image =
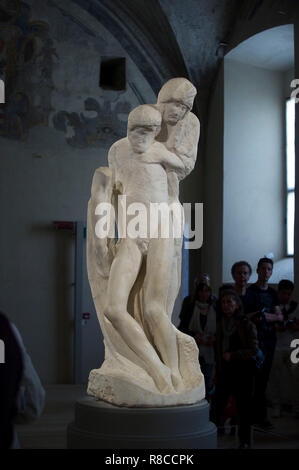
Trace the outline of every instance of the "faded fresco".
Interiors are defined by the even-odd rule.
[[[105,55],[104,41],[81,29],[69,13],[61,15],[61,8],[51,2],[45,2],[44,8],[30,6],[37,4],[31,0],[24,2],[17,0],[0,0],[0,77],[5,80],[6,103],[0,106],[0,136],[7,139],[24,141],[28,138],[31,128],[40,125],[54,128],[64,136],[67,146],[78,148],[107,147],[126,134],[126,118],[132,107],[126,99],[126,92],[102,95],[98,80],[93,76],[84,77],[84,65],[74,64],[78,68],[73,71],[68,55],[76,57],[77,47],[82,48],[83,42],[86,51],[85,39],[89,48],[88,59],[96,71],[99,67],[101,55]],[[77,69],[81,73],[78,83],[82,84],[82,91],[76,87],[76,91],[72,89]],[[61,28],[62,22],[67,22],[67,28]]]
[[[29,5],[18,0],[0,0],[0,75],[5,79],[6,97],[6,102],[2,110],[2,120],[0,130],[0,135],[10,138],[20,140],[26,139],[29,129],[38,124],[48,124],[49,115],[51,110],[50,96],[54,86],[51,75],[54,57],[58,60],[56,52],[49,37],[50,26],[45,21],[31,21],[31,9]],[[36,81],[33,87],[33,77]]]
[[[84,102],[84,109],[89,112],[93,112],[94,116],[90,117],[83,113],[60,111],[54,115],[53,120],[54,127],[58,130],[65,132],[66,136],[66,140],[69,145],[80,148],[88,147],[99,147],[103,145],[111,144],[116,140],[122,137],[126,134],[126,123],[116,118],[115,114],[121,113],[128,114],[130,110],[130,106],[126,103],[117,103],[113,111],[111,107],[111,102],[105,100],[102,106],[95,98],[89,97]]]

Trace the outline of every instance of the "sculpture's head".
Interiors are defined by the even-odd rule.
[[[166,82],[161,89],[159,93],[157,102],[162,113],[163,120],[169,124],[174,125],[180,120],[183,119],[187,112],[191,110],[193,106],[194,99],[197,93],[196,89],[190,81],[184,78],[175,78]]]
[[[159,133],[162,119],[161,114],[156,108],[150,105],[141,105],[136,108],[129,114],[128,121],[128,126],[127,135],[130,143],[135,153],[142,153],[146,151],[152,144],[157,134]]]

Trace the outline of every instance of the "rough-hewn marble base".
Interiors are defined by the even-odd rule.
[[[151,390],[147,387],[140,384],[129,382],[123,378],[102,373],[100,369],[97,370],[92,370],[89,377],[88,388],[88,394],[97,398],[119,406],[134,407],[158,407],[182,405],[187,405],[196,403],[203,399],[205,395],[205,387],[203,379],[198,386],[193,389],[171,395],[159,393],[154,388]]]
[[[205,399],[195,405],[153,408],[131,408],[119,407],[88,397],[77,402],[75,406],[75,421],[68,426],[67,439],[69,449],[182,449],[212,449],[217,448],[217,433],[215,425],[209,421],[209,405]]]

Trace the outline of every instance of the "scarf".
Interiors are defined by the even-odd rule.
[[[195,301],[195,303],[192,316],[189,325],[189,330],[193,332],[202,332],[202,330],[200,320],[200,314],[201,310],[204,310],[209,316],[209,312],[208,312],[210,305],[206,303],[202,303],[198,301]]]

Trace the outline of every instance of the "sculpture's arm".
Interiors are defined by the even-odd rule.
[[[184,167],[183,163],[179,157],[175,153],[168,150],[161,144],[154,144],[150,149],[150,150],[142,154],[140,158],[142,162],[147,163],[158,163],[162,165],[168,171],[183,171]]]
[[[168,191],[169,203],[173,203],[172,202],[177,200],[179,195],[179,178],[177,172],[173,171],[171,171],[167,173],[168,189]]]
[[[113,253],[109,246],[110,237],[113,237],[114,229],[114,213],[112,204],[113,182],[113,169],[106,167],[100,167],[95,171],[91,190],[91,197],[89,203],[90,230],[93,232],[89,235],[91,238],[93,247],[92,256],[99,274],[104,277],[108,277],[113,258]],[[106,233],[101,230],[104,226],[98,225],[100,219],[99,215],[106,218],[107,227],[110,227],[110,232]],[[102,208],[100,204],[104,204]]]
[[[170,138],[166,143],[167,148],[176,154],[180,159],[183,164],[184,168],[184,172],[178,172],[178,177],[180,180],[186,177],[193,169],[196,161],[197,153],[197,148],[200,135],[200,123],[196,116],[192,113],[189,113],[183,121],[179,123],[179,127]]]
[[[115,171],[116,165],[116,144],[113,144],[110,148],[109,152],[108,153],[108,162],[109,168],[114,169]]]

